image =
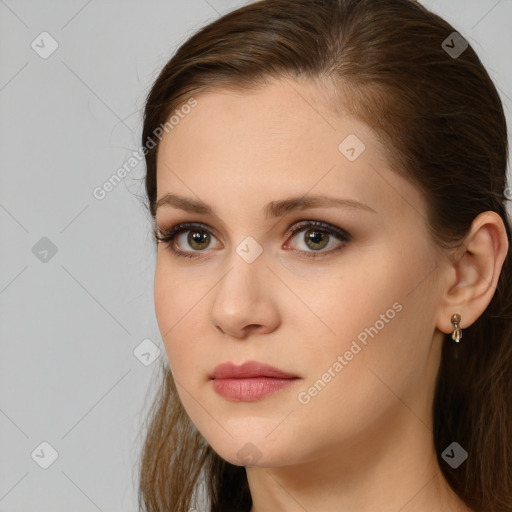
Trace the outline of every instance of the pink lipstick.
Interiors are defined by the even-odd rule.
[[[238,366],[230,362],[228,362],[218,365],[210,376],[215,391],[220,395],[227,399],[234,401],[242,401],[249,402],[258,400],[266,396],[281,390],[291,385],[299,379],[298,376],[285,372],[269,365],[254,361],[250,361]]]

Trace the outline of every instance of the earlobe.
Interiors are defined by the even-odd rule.
[[[505,226],[502,219],[496,212],[488,211],[480,214],[475,218],[467,236],[448,264],[448,271],[456,277],[448,282],[444,290],[442,290],[443,296],[439,311],[436,327],[444,333],[454,333],[453,314],[459,314],[460,318],[458,328],[463,329],[469,327],[478,319],[488,306],[495,292],[503,264],[509,248],[509,243]]]

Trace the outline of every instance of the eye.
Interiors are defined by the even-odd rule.
[[[304,233],[304,236],[298,237],[299,243],[299,249],[293,249],[303,253],[304,257],[314,258],[319,257],[336,252],[345,246],[351,239],[350,234],[344,230],[335,226],[330,225],[320,221],[302,221],[295,225],[286,235],[295,237],[298,233]],[[330,245],[332,247],[333,238],[338,240],[338,244],[333,244],[336,246],[327,250],[322,250]]]
[[[295,251],[308,258],[315,258],[336,252],[345,246],[351,239],[351,235],[344,230],[320,221],[307,221],[298,222],[285,235],[287,239],[293,238],[298,234],[304,232],[303,237],[298,239],[302,244],[300,248],[291,248]],[[195,258],[202,257],[200,253],[210,247],[213,236],[210,228],[202,224],[194,223],[186,223],[173,226],[170,230],[161,229],[153,234],[157,241],[167,244],[167,248],[178,257]],[[334,247],[324,251],[325,248],[334,245],[331,243],[333,238],[339,242]],[[178,248],[188,245],[192,250],[185,250]],[[289,249],[288,242],[284,247]]]
[[[183,223],[175,226],[168,230],[161,229],[159,234],[155,233],[154,236],[157,241],[167,244],[170,251],[178,256],[191,258],[200,257],[200,255],[193,252],[201,252],[209,246],[212,238],[210,229],[201,224],[191,223]],[[176,248],[176,245],[183,246],[186,242],[193,251],[188,251]],[[177,237],[177,243],[174,241]]]

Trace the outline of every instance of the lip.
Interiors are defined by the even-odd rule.
[[[218,365],[210,376],[214,390],[220,395],[229,400],[236,401],[252,402],[286,388],[294,383],[299,377],[295,375],[288,373],[266,364],[254,361],[250,361],[238,366],[230,362]]]
[[[209,378],[211,379],[236,379],[262,377],[270,377],[284,379],[298,378],[298,376],[285,372],[267,364],[254,361],[249,361],[238,366],[231,362],[226,362],[216,366]]]

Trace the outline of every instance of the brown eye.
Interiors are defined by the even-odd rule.
[[[304,240],[307,246],[312,249],[315,250],[323,249],[329,242],[329,234],[320,231],[316,229],[312,229],[306,231],[304,235]]]
[[[189,223],[185,223],[176,225],[169,229],[160,228],[159,233],[155,233],[155,237],[157,241],[166,244],[166,249],[177,256],[181,257],[192,258],[201,257],[201,252],[207,252],[204,250],[211,245],[211,241],[216,238],[211,235],[210,229],[197,224]]]
[[[308,258],[315,258],[336,252],[345,246],[351,239],[351,235],[345,230],[320,221],[301,221],[286,233],[287,240],[297,238],[299,243],[299,248],[290,247],[295,251]],[[160,233],[155,233],[156,240],[167,245],[167,249],[178,257],[195,258],[203,258],[202,252],[209,254],[206,249],[210,248],[212,240],[216,240],[211,229],[200,224],[185,223],[174,226],[170,229],[160,229]],[[300,233],[304,233],[302,237],[295,237]],[[284,248],[290,248],[288,242]]]
[[[210,237],[206,231],[196,230],[188,231],[187,242],[191,248],[197,250],[201,250],[207,248],[210,242]]]
[[[297,238],[298,242],[297,246],[295,250],[301,253],[306,257],[313,258],[330,254],[336,252],[348,243],[351,239],[351,235],[344,230],[320,221],[303,221],[294,226],[292,230],[287,234],[293,238]],[[305,233],[301,236],[295,236],[300,233]],[[323,250],[330,246],[328,250]],[[286,248],[290,245],[288,242]]]

